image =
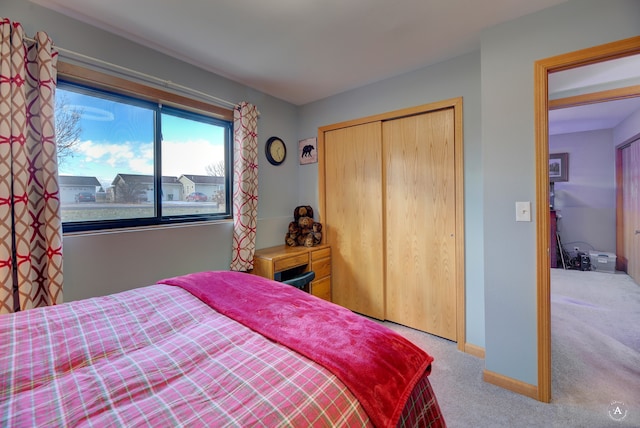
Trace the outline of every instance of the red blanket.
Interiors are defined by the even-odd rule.
[[[180,286],[223,314],[317,362],[331,371],[344,383],[359,400],[375,426],[380,427],[396,426],[407,399],[418,380],[430,366],[433,358],[403,337],[389,329],[339,306],[319,299],[290,286],[246,273],[219,271],[210,271],[190,274],[163,280],[158,283]]]

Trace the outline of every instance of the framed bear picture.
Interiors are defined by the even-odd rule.
[[[309,139],[299,140],[299,161],[301,165],[308,164],[317,163],[318,158],[317,151],[317,138],[307,138]]]

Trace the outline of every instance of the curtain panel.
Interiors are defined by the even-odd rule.
[[[26,38],[21,24],[0,17],[0,282],[0,313],[8,313],[62,302],[62,228],[60,212],[54,115],[57,53],[46,33],[38,32],[33,41]]]
[[[234,136],[233,199],[234,217],[232,258],[230,269],[234,271],[247,271],[253,269],[253,258],[255,251],[255,244],[257,220],[258,198],[258,160],[257,123],[259,112],[254,105],[244,102],[237,105],[234,110]]]

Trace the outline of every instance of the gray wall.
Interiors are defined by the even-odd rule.
[[[569,181],[555,183],[555,207],[561,217],[557,224],[564,247],[572,256],[574,246],[587,253],[592,250],[616,253],[616,203],[615,180],[615,149],[613,145],[613,130],[594,131],[555,135],[549,138],[549,153],[569,153]]]
[[[616,148],[624,145],[640,137],[640,110],[630,113],[628,117],[613,128],[608,130],[592,131],[553,135],[549,137],[549,153],[569,152],[569,181],[556,183],[555,188],[555,206],[561,216],[558,226],[564,247],[572,256],[575,245],[585,252],[592,250],[616,254],[616,171],[615,164]]]
[[[160,279],[193,271],[229,268],[232,244],[232,222],[228,221],[207,224],[112,233],[65,235],[63,241],[65,285],[64,290],[65,301],[101,295],[153,283]],[[297,142],[297,107],[234,82],[74,20],[24,0],[3,0],[0,14],[22,24],[28,36],[34,36],[36,31],[46,31],[57,46],[65,50],[86,55],[177,83],[234,103],[245,101],[255,104],[260,112],[258,127],[260,148],[271,135],[277,135],[289,143]],[[289,156],[283,165],[274,167],[267,163],[263,150],[259,150],[259,193],[257,247],[263,247],[283,243],[287,224],[292,219],[298,196],[296,156]],[[65,53],[61,50],[61,57],[65,61]]]
[[[514,222],[514,201],[531,201],[535,220],[535,210],[548,208],[535,206],[535,165],[533,67],[536,60],[630,37],[640,35],[640,2],[629,0],[600,1],[596,0],[572,0],[558,6],[500,25],[483,32],[481,47],[482,65],[482,157],[484,176],[484,256],[486,369],[537,386],[536,269],[535,221],[530,223]]]

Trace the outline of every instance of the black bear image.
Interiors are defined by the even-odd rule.
[[[303,148],[302,154],[301,157],[309,157],[313,156],[311,154],[312,150],[314,150],[314,146],[312,145],[305,145]]]

